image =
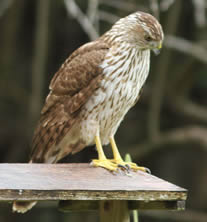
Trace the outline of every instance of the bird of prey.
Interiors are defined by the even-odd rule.
[[[66,60],[54,76],[49,87],[50,91],[47,97],[43,108],[41,112],[41,116],[33,137],[32,146],[31,163],[55,163],[70,153],[75,153],[81,151],[84,147],[95,144],[98,152],[98,159],[92,160],[92,164],[97,167],[102,167],[111,171],[115,171],[121,166],[127,166],[135,170],[141,170],[145,171],[145,167],[140,167],[133,163],[125,163],[121,156],[115,143],[114,136],[118,128],[124,117],[129,110],[139,99],[140,91],[149,73],[150,63],[150,50],[158,51],[161,48],[164,36],[161,25],[156,18],[149,14],[139,11],[122,18],[116,22],[110,30],[97,39],[82,46],[72,53]],[[36,202],[14,202],[12,210],[24,213],[33,206]],[[105,155],[102,146],[110,143],[114,158],[109,160]]]

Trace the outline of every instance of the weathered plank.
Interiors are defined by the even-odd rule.
[[[87,164],[0,164],[0,201],[27,200],[135,200],[147,202],[158,201],[181,201],[186,199],[186,190],[149,174],[142,172],[131,172],[131,176],[126,175],[124,172],[119,172],[114,174],[102,168],[95,168]]]

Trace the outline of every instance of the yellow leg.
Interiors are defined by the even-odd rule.
[[[114,158],[110,161],[114,163],[119,167],[119,166],[128,167],[136,171],[140,170],[145,172],[149,172],[149,170],[148,169],[144,167],[140,167],[135,163],[129,162],[125,162],[122,158],[119,152],[115,142],[114,137],[111,137],[110,139],[110,143],[111,145]]]
[[[108,140],[110,140],[110,143],[111,145],[114,158],[114,161],[119,161],[124,162],[118,150],[117,146],[115,142],[114,137],[112,137]]]
[[[101,160],[106,160],[107,159],[104,153],[100,139],[100,137],[99,136],[95,136],[95,141],[97,149],[98,155],[98,159]]]
[[[98,135],[96,136],[95,137],[95,142],[98,154],[98,159],[96,159],[92,160],[92,165],[96,166],[97,167],[102,167],[107,169],[111,171],[116,171],[117,169],[117,164],[114,163],[107,159],[104,153],[101,143],[99,135]]]

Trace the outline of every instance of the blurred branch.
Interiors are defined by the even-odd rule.
[[[104,11],[99,11],[99,16],[101,21],[102,20],[110,23],[113,24],[121,18],[119,17],[118,16],[108,12]]]
[[[104,4],[108,6],[114,7],[114,8],[130,12],[131,14],[131,12],[135,12],[137,10],[143,11],[147,11],[147,7],[146,9],[145,7],[128,1],[120,0],[100,0],[100,3]]]
[[[165,38],[165,42],[163,43],[167,46],[166,47],[174,49],[178,51],[194,57],[204,63],[207,64],[207,50],[202,46],[198,44],[194,43],[191,42],[185,39],[182,39],[182,38],[169,35],[168,34]]]
[[[94,25],[97,32],[99,33],[99,14],[98,12],[99,0],[88,0],[88,3],[87,16],[92,24]]]
[[[160,126],[160,117],[161,109],[165,93],[164,94],[165,88],[165,82],[170,62],[170,57],[171,55],[169,51],[163,51],[159,58],[157,65],[156,76],[156,78],[153,83],[152,90],[152,95],[150,99],[149,113],[148,120],[148,129],[149,139],[152,140],[157,139],[155,138],[159,136]],[[177,0],[174,6],[168,13],[166,21],[166,28],[165,32],[170,34],[175,33],[179,19],[180,12],[181,6],[181,2]]]
[[[36,15],[36,26],[35,39],[34,54],[32,70],[32,90],[30,99],[29,110],[29,121],[32,127],[34,121],[35,123],[37,119],[42,105],[43,99],[43,92],[44,80],[45,66],[47,58],[48,46],[48,32],[49,14],[49,10],[50,0],[38,0],[37,4]]]
[[[78,21],[82,28],[87,34],[91,41],[92,40],[97,39],[99,35],[97,32],[97,31],[89,19],[81,10],[74,0],[64,0],[65,5],[68,13],[69,14]]]
[[[99,5],[98,2],[99,4],[98,0],[88,0],[89,3],[88,4],[87,14],[88,18],[92,24],[95,22],[97,14],[98,6]]]
[[[160,10],[163,11],[167,11],[175,2],[175,0],[162,0],[160,4]]]
[[[184,115],[194,119],[195,120],[200,121],[204,123],[207,123],[207,108],[204,107],[200,105],[194,103],[188,99],[184,97],[180,97],[176,98],[176,96],[173,100],[172,98],[173,102],[171,104],[172,109],[173,109],[180,113],[184,114]]]
[[[4,14],[7,10],[8,9],[10,8],[13,2],[13,0],[1,0],[0,7],[0,17],[4,15]]]
[[[180,114],[184,116],[184,118],[188,118],[192,121],[198,121],[201,123],[207,124],[207,108],[206,106],[197,104],[192,101],[188,98],[183,96],[180,96],[180,92],[179,89],[175,89],[175,93],[179,91],[179,95],[175,94],[174,94],[171,92],[170,91],[165,104],[165,108],[167,109],[169,108],[172,112],[176,112],[179,116]],[[147,106],[148,104],[149,98],[151,95],[150,89],[147,88],[150,86],[146,87],[142,96],[142,99],[140,100],[140,104]]]
[[[194,5],[194,13],[195,19],[197,26],[202,28],[203,27],[206,25],[206,0],[192,0],[192,2]]]
[[[149,0],[149,6],[154,16],[159,20],[159,12],[160,14],[159,9],[158,0]]]
[[[206,150],[207,150],[207,129],[203,127],[203,128],[199,126],[190,126],[186,127],[172,130],[165,133],[160,134],[152,143],[152,141],[148,141],[148,142],[131,147],[126,151],[128,152],[132,155],[134,159],[138,159],[143,157],[155,151],[157,151],[161,149],[169,149],[173,145],[186,143],[184,144],[190,144],[194,143],[201,146]],[[185,145],[181,147],[185,148]],[[171,146],[168,145],[170,144]]]

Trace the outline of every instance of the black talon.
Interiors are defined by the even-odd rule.
[[[143,167],[145,168],[145,172],[149,174],[151,174],[151,170],[149,168]]]
[[[132,175],[130,174],[131,170],[131,167],[127,164],[125,165],[127,169],[126,172],[127,170],[127,175]]]
[[[131,168],[129,164],[126,164],[125,166],[129,172],[131,169]]]
[[[119,164],[116,166],[120,167],[123,171],[124,170],[127,175],[130,175],[130,169],[131,169],[129,165],[127,164],[125,165]]]
[[[125,165],[119,164],[118,163],[118,167],[123,168],[125,170],[127,170],[127,167]]]

